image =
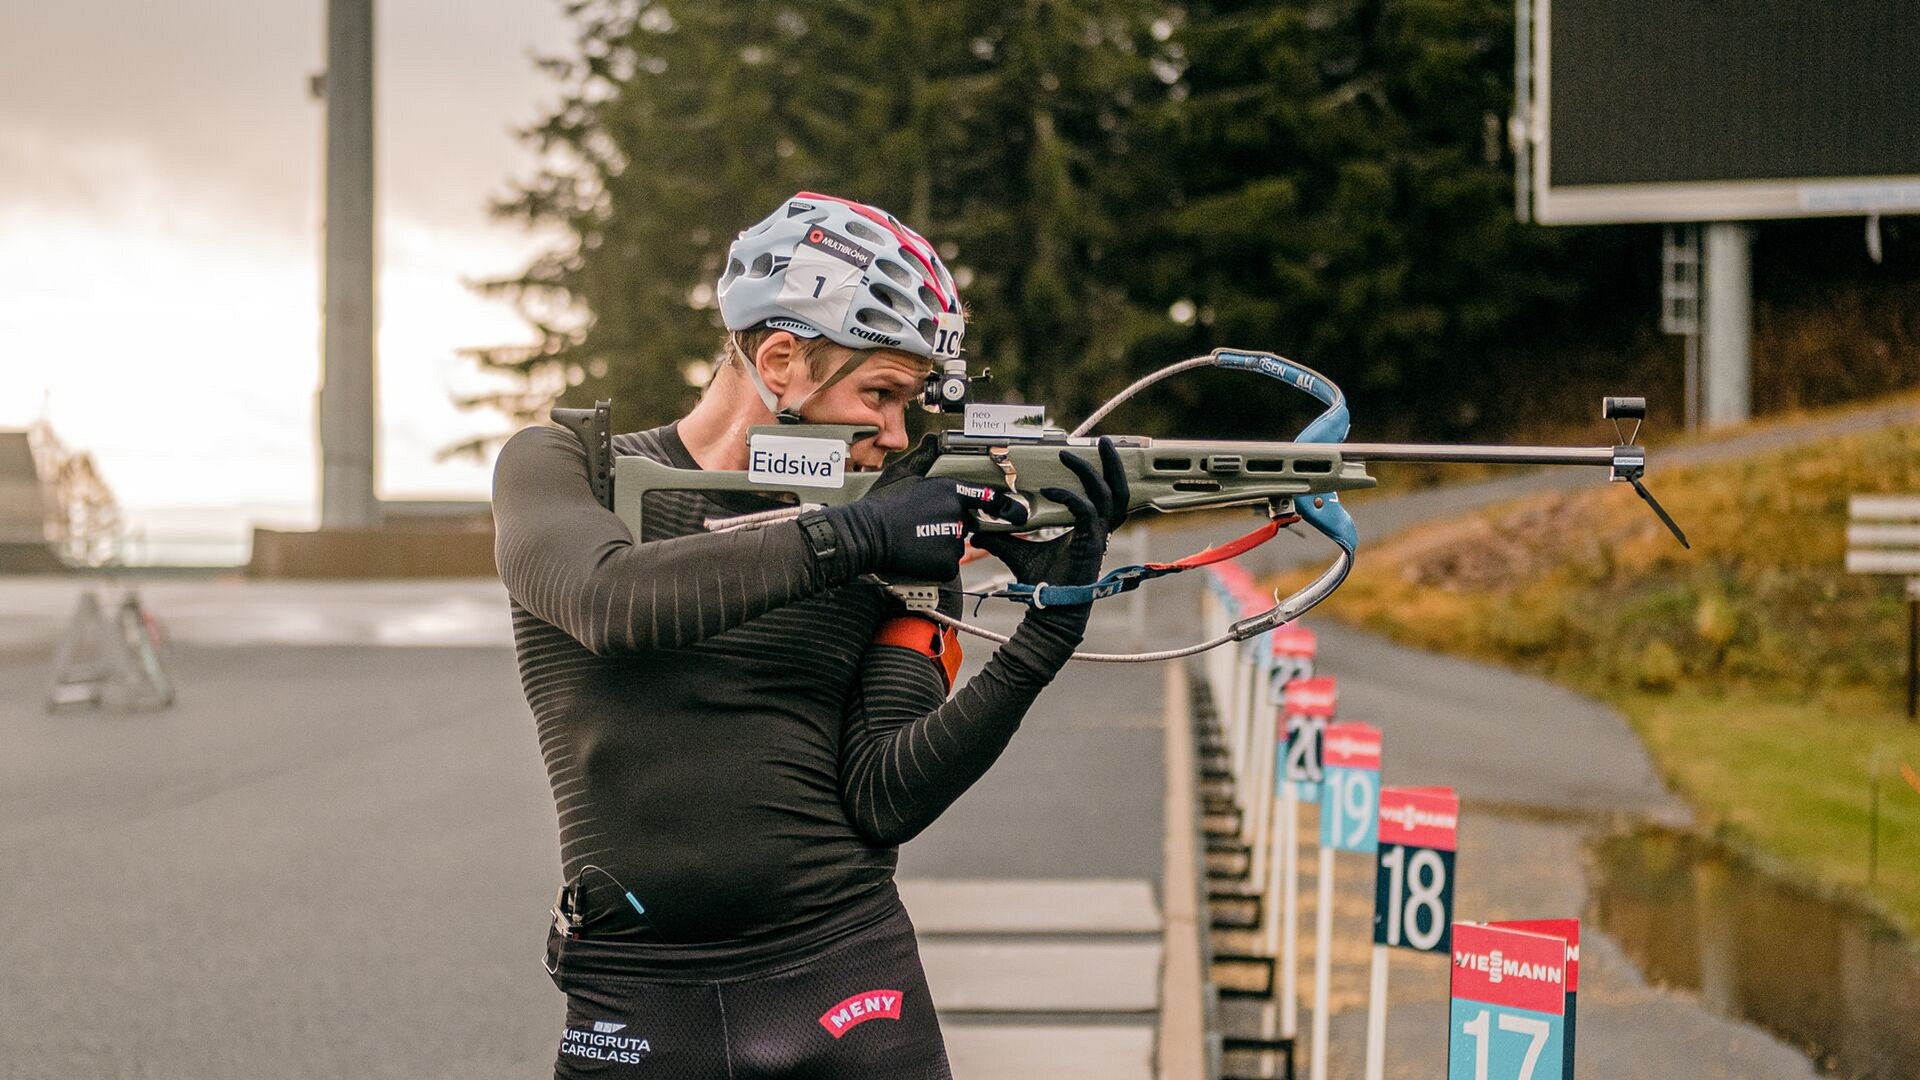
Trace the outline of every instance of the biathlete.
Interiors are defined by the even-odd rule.
[[[1007,494],[925,477],[929,445],[886,466],[872,493],[857,502],[755,527],[709,532],[706,522],[779,506],[763,496],[681,491],[650,496],[639,537],[595,499],[581,441],[555,426],[521,430],[501,450],[493,482],[498,567],[509,592],[519,668],[556,802],[564,878],[547,943],[547,969],[568,1000],[555,1077],[789,1078],[943,1078],[951,1075],[912,929],[893,882],[898,846],[927,827],[995,762],[1035,699],[1083,639],[1087,606],[1033,608],[975,677],[953,690],[961,650],[952,632],[907,611],[873,578],[944,582],[943,607],[958,612],[958,565],[980,512],[1019,522]],[[852,467],[881,470],[889,453],[906,449],[905,415],[937,357],[955,352],[965,320],[952,278],[930,243],[881,209],[803,192],[736,239],[717,289],[727,335],[717,372],[695,407],[675,424],[614,436],[614,451],[689,469],[745,470],[749,427],[784,417],[878,428],[848,450]],[[1096,581],[1108,534],[1126,515],[1126,480],[1111,445],[1101,446],[1101,470],[1063,453],[1084,489],[1040,492],[1072,510],[1075,528],[1050,542],[977,534],[1023,581],[1073,585]]]

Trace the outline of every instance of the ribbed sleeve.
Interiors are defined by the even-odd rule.
[[[1087,608],[1031,611],[983,669],[946,701],[941,673],[927,656],[897,645],[871,645],[863,661],[859,690],[847,717],[841,757],[842,798],[851,822],[875,845],[900,845],[926,828],[993,765],[1010,741],[1037,696],[1070,657],[1085,632]]]
[[[737,626],[770,610],[841,585],[815,564],[800,528],[794,523],[636,543],[623,521],[596,501],[589,484],[585,451],[573,434],[552,427],[531,427],[512,436],[497,458],[493,493],[497,567],[511,597],[528,612],[560,628],[597,656],[624,656],[652,650],[681,648]]]

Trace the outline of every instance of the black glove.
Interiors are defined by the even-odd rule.
[[[851,574],[876,573],[893,580],[947,583],[956,576],[975,512],[983,511],[1009,521],[1024,522],[1027,510],[1000,487],[972,485],[953,480],[908,475],[889,479],[865,497],[845,506],[826,508],[818,516],[834,529],[844,566]],[[803,529],[811,515],[802,515]]]
[[[1120,527],[1127,518],[1130,493],[1127,477],[1112,440],[1104,437],[1097,443],[1102,466],[1098,473],[1083,458],[1062,450],[1061,462],[1080,479],[1086,496],[1060,488],[1044,488],[1039,494],[1067,506],[1077,522],[1071,532],[1047,541],[1024,540],[1007,533],[981,533],[972,542],[1004,562],[1023,584],[1086,585],[1098,579],[1110,532]]]

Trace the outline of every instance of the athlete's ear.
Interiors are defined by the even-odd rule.
[[[805,361],[800,352],[798,341],[793,334],[785,331],[774,331],[762,342],[753,360],[765,385],[777,398],[784,397],[792,385],[796,375],[804,372]]]

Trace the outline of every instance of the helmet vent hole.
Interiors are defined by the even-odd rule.
[[[901,320],[886,312],[873,308],[862,308],[855,314],[856,321],[872,329],[895,334],[903,332],[907,327]]]
[[[929,308],[938,310],[943,307],[937,295],[930,287],[923,283],[918,288],[919,295],[923,303]]]
[[[896,313],[901,316],[911,318],[916,314],[913,303],[904,295],[884,283],[874,282],[870,287],[870,291]]]
[[[749,272],[750,276],[754,278],[764,278],[772,272],[773,264],[773,255],[769,252],[762,252],[755,260]]]
[[[930,344],[933,342],[937,327],[936,321],[928,319],[921,319],[916,326],[921,338]]]
[[[723,277],[723,284],[730,282],[745,272],[745,266],[737,259],[731,259]]]
[[[903,267],[891,260],[882,258],[875,260],[875,265],[891,280],[902,287],[911,288],[915,282],[909,272]]]
[[[883,233],[864,222],[859,220],[851,220],[846,222],[844,227],[850,235],[870,243],[882,244],[887,242],[887,238]]]

